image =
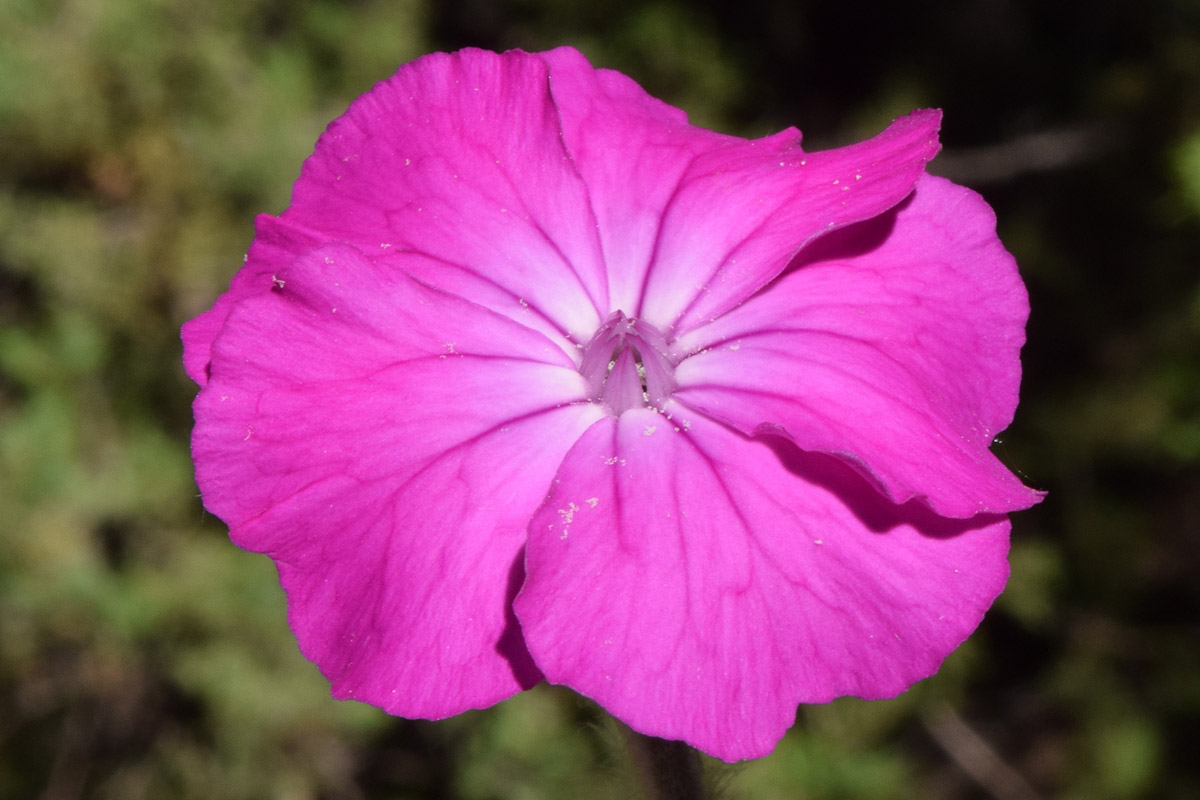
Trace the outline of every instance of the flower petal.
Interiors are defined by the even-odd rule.
[[[800,133],[793,128],[754,142],[689,126],[686,114],[647,95],[635,82],[617,72],[593,69],[582,55],[567,47],[541,55],[551,66],[551,87],[560,112],[565,144],[587,185],[609,273],[610,308],[646,320],[663,330],[683,331],[738,305],[782,270],[795,252],[811,239],[834,228],[874,216],[903,200],[938,148],[939,111],[913,112],[867,143],[808,155],[799,148]]]
[[[350,246],[320,248],[273,277],[274,289],[243,300],[233,309],[213,346],[208,382],[197,398],[193,450],[205,506],[228,523],[235,543],[275,558],[289,603],[289,619],[304,652],[332,682],[335,695],[363,700],[404,716],[437,718],[493,703],[539,680],[508,606],[520,583],[525,530],[569,444],[602,413],[578,401],[585,388],[569,357],[543,336],[487,310],[419,283],[397,269],[373,263]]]
[[[268,278],[292,263],[297,255],[322,244],[321,236],[262,213],[255,220],[256,236],[246,256],[245,265],[234,277],[229,290],[220,296],[212,308],[183,325],[181,331],[184,350],[183,360],[186,374],[202,387],[207,383],[212,344],[233,308],[242,300],[253,295],[270,291],[275,284]]]
[[[807,155],[800,149],[798,132],[788,130],[767,139],[745,142],[698,156],[689,166],[663,218],[659,242],[640,315],[659,328],[681,334],[736,307],[778,275],[802,246],[833,229],[871,218],[891,208],[907,196],[940,146],[937,139],[941,112],[925,110],[902,117],[871,141]]]
[[[1042,497],[1024,486],[988,449],[997,433],[1010,423],[1017,401],[1027,299],[1014,262],[995,236],[992,212],[975,193],[928,175],[902,209],[818,241],[785,278],[746,304],[675,343],[695,353],[677,366],[677,399],[751,434],[762,429],[782,432],[802,448],[839,455],[871,476],[898,503],[918,496],[943,515],[959,517],[1027,508]]]
[[[578,171],[586,183],[608,271],[610,310],[623,310],[630,317],[638,316],[648,270],[654,259],[664,214],[691,163],[703,153],[746,143],[742,140],[688,125],[686,113],[647,94],[635,81],[618,72],[593,68],[582,54],[566,46],[540,55],[551,67],[551,89],[561,117],[563,140]]]
[[[727,761],[766,755],[793,721],[798,702],[824,702],[847,693],[870,699],[894,696],[927,675],[974,629],[1007,579],[1008,522],[1004,517],[982,516],[966,521],[943,519],[919,504],[893,505],[836,458],[801,451],[778,436],[752,440],[671,403],[668,415],[639,410],[598,422],[585,433],[563,462],[546,505],[532,519],[526,557],[526,582],[513,604],[531,654],[549,681],[579,690],[642,733],[685,741]]]
[[[411,63],[358,99],[322,136],[296,184],[292,204],[282,217],[335,239],[349,241],[380,260],[409,250],[427,258],[405,261],[405,268],[423,280],[514,318],[539,317],[543,333],[576,333],[583,342],[607,315],[608,301],[604,268],[586,190],[563,147],[557,110],[549,91],[549,69],[540,57],[515,51],[500,55],[470,48],[451,54],[430,54]]]

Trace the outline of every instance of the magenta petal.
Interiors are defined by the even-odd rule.
[[[650,96],[630,78],[613,70],[595,70],[577,50],[565,46],[540,55],[551,67],[551,89],[561,117],[564,142],[588,189],[606,261],[611,309],[638,316],[648,270],[654,261],[663,217],[691,163],[701,155],[717,149],[746,144],[743,140],[688,125],[686,113]]]
[[[941,112],[925,110],[903,117],[869,141],[833,150],[807,154],[799,147],[799,135],[794,129],[757,141],[747,141],[697,157],[689,166],[663,218],[660,240],[647,286],[641,316],[663,329],[683,333],[737,306],[781,272],[797,251],[811,240],[834,229],[879,215],[905,198],[939,148],[937,136]]]
[[[496,702],[539,679],[508,606],[520,583],[526,528],[568,447],[601,413],[578,401],[586,388],[569,357],[542,336],[472,303],[419,284],[394,268],[375,264],[344,244],[317,250],[274,276],[272,289],[237,302],[213,344],[208,381],[196,400],[193,445],[198,481],[207,507],[228,523],[235,543],[275,558],[288,599],[290,621],[305,655],[318,664],[339,697],[354,697],[409,717],[442,717]]]
[[[386,260],[390,255],[412,251],[427,258],[406,261],[404,268],[420,279],[517,319],[543,318],[545,331],[591,333],[608,313],[606,277],[586,190],[564,149],[557,110],[549,91],[549,68],[540,57],[515,51],[500,55],[476,49],[429,55],[411,63],[355,101],[341,118],[331,124],[303,169],[284,219],[323,233],[328,239],[351,241],[369,255]]]
[[[322,243],[322,237],[263,213],[255,219],[256,237],[245,258],[245,266],[234,276],[229,290],[219,297],[213,308],[184,324],[181,332],[184,348],[183,360],[186,374],[202,387],[207,383],[211,346],[233,307],[242,299],[271,290],[274,284],[270,276],[291,264],[298,255]]]
[[[526,582],[514,604],[529,650],[548,680],[583,692],[640,732],[686,742],[728,761],[766,755],[792,723],[798,702],[824,702],[838,696],[891,697],[935,671],[943,660],[976,626],[1007,580],[1008,520],[984,515],[967,521],[944,519],[917,504],[894,505],[836,458],[803,452],[778,437],[752,440],[672,405],[669,416],[642,409],[598,422],[586,432],[564,460],[547,503],[532,519],[526,557]]]
[[[819,241],[790,274],[743,306],[678,341],[677,346],[697,353],[679,364],[677,399],[750,433],[762,430],[782,432],[804,449],[836,454],[871,475],[897,503],[919,496],[940,513],[954,517],[1027,508],[1042,496],[1026,487],[987,450],[995,437],[1011,420],[1017,401],[1027,298],[1012,258],[995,237],[993,213],[976,194],[939,178],[924,177],[910,201],[895,212]]]
[[[794,128],[754,142],[688,126],[686,114],[647,95],[635,82],[616,72],[593,69],[579,53],[566,47],[541,55],[551,66],[551,87],[561,115],[565,144],[588,187],[608,270],[610,305],[666,330],[682,331],[734,307],[779,273],[802,245],[833,228],[872,217],[903,200],[938,149],[937,132],[941,112],[921,110],[901,119],[870,141],[835,150],[805,155]]]

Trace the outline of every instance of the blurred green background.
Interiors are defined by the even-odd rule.
[[[731,769],[712,765],[730,798],[1200,798],[1200,562],[1200,2],[1182,0],[1124,4],[983,0],[910,4],[547,0],[211,0],[0,0],[0,798],[378,799],[383,798],[623,798],[630,790],[618,737],[587,702],[544,686],[492,709],[437,723],[390,719],[372,708],[330,700],[325,682],[295,649],[270,561],[238,551],[198,501],[187,450],[193,387],[180,370],[179,324],[208,307],[241,263],[256,211],[280,212],[315,137],[353,98],[418,54],[470,45],[535,49],[574,43],[598,64],[623,70],[706,126],[750,136],[798,124],[812,150],[861,139],[917,105],[945,108],[944,149],[933,169],[981,191],[997,210],[1001,235],[1017,256],[1033,297],[1022,408],[996,451],[1050,499],[1015,518],[1012,583],[975,637],[933,678],[895,701],[806,707],[774,756]]]

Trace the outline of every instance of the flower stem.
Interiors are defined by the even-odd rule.
[[[630,755],[641,782],[646,800],[704,800],[709,796],[704,787],[702,766],[699,753],[683,742],[665,740],[641,734],[621,724]]]

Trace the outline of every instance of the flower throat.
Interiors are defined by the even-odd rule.
[[[674,361],[665,338],[657,328],[643,321],[631,319],[619,310],[614,312],[598,330],[584,349],[580,371],[588,383],[590,401],[606,403],[616,416],[629,408],[651,407],[660,408],[674,390]]]

